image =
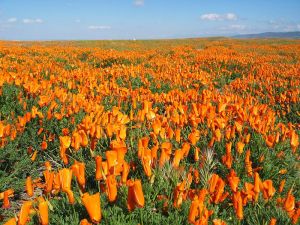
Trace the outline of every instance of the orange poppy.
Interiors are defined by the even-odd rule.
[[[299,137],[297,133],[293,130],[291,133],[290,144],[293,151],[293,152],[297,152],[296,151],[299,145]]]
[[[126,184],[128,175],[130,171],[130,167],[128,163],[124,161],[123,165],[122,165],[123,167],[121,180],[123,184]]]
[[[29,219],[29,214],[32,206],[32,202],[31,201],[27,201],[23,203],[19,214],[18,225],[26,225]]]
[[[141,181],[137,179],[137,180],[127,180],[128,190],[127,207],[129,211],[132,211],[135,207],[139,207],[140,208],[144,207],[145,202],[144,195],[142,190],[142,186]]]
[[[279,188],[279,193],[281,193],[283,191],[286,180],[284,179],[282,180],[281,180]]]
[[[272,180],[265,180],[263,183],[263,195],[265,199],[269,199],[270,198],[274,195],[276,191],[274,187],[273,188],[273,184]]]
[[[2,208],[7,209],[5,208],[10,208],[9,193],[9,191],[7,190],[3,192],[3,203]]]
[[[286,198],[284,202],[284,207],[287,212],[290,212],[294,210],[295,208],[295,198],[292,194],[292,189],[290,190],[289,191]]]
[[[271,218],[269,225],[276,225],[277,220],[275,218]]]
[[[213,221],[213,225],[226,225],[226,224],[223,220],[219,219],[214,219]]]
[[[41,197],[39,197],[39,203],[38,207],[39,211],[40,221],[42,225],[48,225],[49,223],[48,209],[48,205],[46,201]]]
[[[174,168],[178,168],[179,166],[179,164],[182,158],[182,155],[183,151],[179,149],[175,150],[175,151],[173,160],[172,165]]]
[[[87,219],[83,219],[80,221],[80,225],[92,225],[92,223],[89,223]]]
[[[33,196],[33,193],[34,189],[33,188],[31,176],[28,176],[26,179],[26,191],[28,196],[31,197]]]
[[[245,144],[243,142],[239,141],[236,145],[236,149],[239,154],[242,154],[243,152],[243,151]]]
[[[240,182],[239,176],[238,178],[234,170],[232,169],[231,168],[230,173],[227,177],[228,182],[232,191],[235,192],[237,192],[238,188],[239,180]]]
[[[43,173],[45,181],[45,186],[44,188],[46,193],[50,193],[52,190],[54,178],[54,173],[49,171],[50,170],[45,170]]]
[[[16,218],[12,218],[10,219],[3,224],[4,225],[17,225],[17,223]]]
[[[97,156],[95,157],[96,167],[96,178],[95,176],[96,180],[100,181],[98,180],[101,180],[103,178],[102,173],[102,167],[101,169],[102,165],[102,158],[101,156]]]
[[[91,220],[95,223],[99,223],[101,220],[101,205],[100,198],[100,194],[99,192],[93,195],[89,195],[89,193],[84,193],[81,198],[84,205],[88,213]]]
[[[146,149],[145,151],[144,149],[144,155],[142,157],[142,163],[144,171],[147,177],[150,177],[152,173],[151,168],[151,161],[152,163],[151,156],[151,151],[150,149]]]
[[[110,202],[114,202],[116,200],[117,196],[117,182],[115,178],[115,175],[113,174],[109,175],[108,174],[106,181],[106,188],[107,186],[106,192],[108,196],[108,198]]]
[[[243,213],[243,203],[240,191],[236,191],[238,192],[234,193],[233,198],[233,204],[236,214],[237,218],[240,220],[242,220],[244,216]]]
[[[200,131],[198,130],[194,130],[189,134],[188,139],[191,143],[192,145],[196,145],[197,142],[200,138]]]
[[[85,182],[86,184],[85,175],[85,164],[81,162],[79,162],[75,160],[74,164],[71,167],[71,169],[81,189],[84,190],[85,188]]]

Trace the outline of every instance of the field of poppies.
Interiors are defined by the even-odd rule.
[[[0,223],[5,225],[46,224],[62,225],[116,224],[193,224],[197,225],[254,224],[260,225],[299,224],[300,208],[300,164],[299,160],[300,110],[300,40],[238,40],[213,38],[151,41],[83,41],[53,42],[0,42]]]

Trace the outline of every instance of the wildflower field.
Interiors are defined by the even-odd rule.
[[[77,41],[55,42],[0,42],[0,223],[8,225],[43,224],[65,225],[110,224],[193,224],[197,225],[252,224],[263,225],[286,224],[299,224],[300,208],[300,166],[299,162],[300,108],[300,41],[279,39],[241,40],[212,38],[150,41]]]

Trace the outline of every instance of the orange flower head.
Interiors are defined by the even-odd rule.
[[[99,223],[101,220],[101,205],[100,198],[100,194],[99,192],[93,195],[89,195],[88,193],[83,194],[83,196],[81,197],[83,205],[84,205],[89,215],[91,220],[95,223]]]

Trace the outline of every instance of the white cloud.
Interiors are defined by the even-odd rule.
[[[134,0],[134,5],[139,6],[143,6],[144,4],[144,0]]]
[[[230,28],[238,30],[243,30],[247,27],[245,25],[235,24],[231,25],[230,24]]]
[[[205,14],[201,15],[201,19],[203,20],[214,21],[231,20],[237,20],[237,15],[233,13],[220,14],[214,13],[207,13],[209,14]]]
[[[87,27],[89,28],[87,29],[94,30],[100,30],[111,29],[111,27],[110,26],[100,25],[91,25]]]
[[[43,23],[43,20],[38,18],[36,19],[23,19],[23,23],[26,24],[41,23]]]
[[[236,20],[237,18],[238,17],[234,14],[232,13],[228,13],[224,15],[224,18],[227,20]]]
[[[219,14],[211,13],[209,14],[205,14],[201,15],[201,19],[204,20],[210,20],[211,21],[220,20],[221,16]]]
[[[278,19],[280,20],[270,20],[267,22],[269,30],[274,31],[282,32],[282,31],[286,32],[298,30],[300,29],[300,24],[298,24],[292,21],[287,21],[283,19]]]
[[[12,23],[17,22],[17,18],[16,18],[12,17],[14,18],[10,18],[6,21],[9,23]]]

